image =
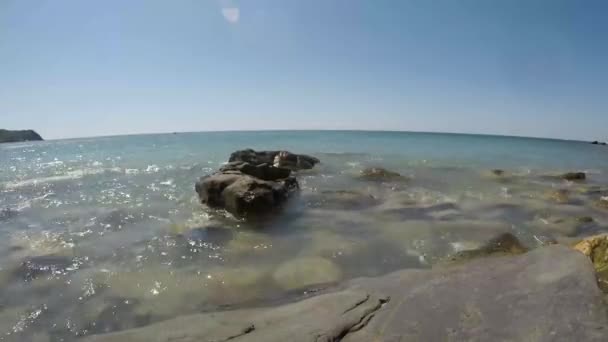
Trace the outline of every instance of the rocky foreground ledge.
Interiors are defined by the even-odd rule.
[[[491,341],[605,341],[608,334],[608,318],[602,292],[598,288],[592,263],[582,253],[564,246],[551,245],[521,255],[481,258],[462,264],[437,267],[431,270],[403,270],[382,277],[356,279],[331,292],[283,306],[216,312],[185,316],[136,329],[84,338],[86,342],[145,341],[335,341],[461,341],[468,340]]]

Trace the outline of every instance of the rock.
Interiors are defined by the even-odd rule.
[[[490,240],[482,246],[480,248],[468,250],[463,250],[450,257],[450,261],[465,260],[480,257],[492,255],[519,254],[526,252],[528,249],[521,243],[517,237],[510,233],[503,233]]]
[[[285,151],[281,151],[274,157],[273,164],[275,167],[288,168],[294,170],[309,169],[313,168],[315,164],[319,163],[319,160],[317,158],[305,155],[298,155]]]
[[[583,172],[567,172],[569,173],[562,174],[561,177],[563,179],[570,181],[582,181],[586,179],[586,174]]]
[[[225,165],[220,168],[220,172],[236,171],[264,180],[269,181],[273,181],[286,178],[290,176],[291,170],[289,169],[277,167],[267,164],[254,165],[246,162],[231,162]]]
[[[491,170],[491,173],[496,176],[501,176],[505,175],[505,171],[501,169],[495,169]]]
[[[247,217],[253,215],[262,215],[274,210],[284,203],[293,192],[298,189],[298,184],[295,178],[288,178],[279,182],[270,183],[252,178],[242,177],[224,190],[224,207],[230,212],[239,216]]]
[[[134,342],[205,341],[267,341],[272,342],[295,341],[326,342],[339,340],[339,336],[344,334],[354,327],[364,327],[362,323],[370,319],[373,315],[389,298],[370,295],[364,292],[343,291],[336,293],[323,295],[300,302],[277,308],[247,309],[185,316],[141,328],[108,334],[90,336],[82,339],[87,342],[117,342],[130,341]]]
[[[592,142],[591,143],[591,144],[598,145],[607,145],[607,143],[605,142],[594,141]]]
[[[353,281],[355,290],[368,290],[374,288],[380,293],[390,296],[390,300],[382,309],[377,311],[365,328],[348,334],[341,340],[346,342],[384,340],[389,341],[490,341],[494,340],[511,341],[571,341],[575,340],[598,341],[605,339],[608,320],[600,291],[598,290],[590,263],[563,246],[547,246],[522,255],[479,259],[457,266],[437,268],[432,271],[401,271],[379,279],[365,279]]]
[[[255,165],[266,164],[281,168],[285,168],[293,170],[308,169],[313,168],[315,164],[320,163],[317,158],[306,155],[300,155],[285,151],[255,151],[251,149],[246,149],[232,153],[229,159],[229,162],[246,162]]]
[[[42,137],[39,134],[32,130],[16,130],[12,131],[10,130],[0,129],[0,143],[20,142],[29,141],[43,141]]]
[[[277,210],[298,188],[298,184],[294,177],[290,177],[277,181],[265,181],[248,175],[227,173],[217,173],[212,175],[201,178],[196,184],[195,189],[199,196],[201,202],[215,208],[223,208],[234,215],[240,217],[244,217],[263,216]]]
[[[265,164],[273,164],[274,158],[280,151],[261,151],[257,152],[252,149],[246,149],[233,152],[229,158],[229,162],[246,162],[254,165]]]
[[[591,259],[598,276],[598,283],[604,291],[608,292],[608,234],[602,234],[587,238],[575,245],[574,249],[579,251]]]
[[[340,269],[330,260],[318,257],[307,257],[288,261],[280,265],[273,275],[275,281],[282,289],[292,290],[315,285],[334,283],[340,280],[342,276]]]
[[[361,171],[359,178],[364,180],[373,181],[393,181],[406,180],[407,178],[403,176],[398,173],[387,170],[383,168],[377,167],[373,167],[371,168],[367,168]]]
[[[430,270],[402,270],[377,278],[361,278],[350,281],[334,291],[286,305],[189,315],[135,329],[102,335],[84,337],[84,342],[152,341],[156,342],[183,341],[274,341],[316,342],[342,341],[347,342],[384,341],[604,341],[608,327],[608,318],[602,301],[603,297],[596,284],[593,266],[583,255],[564,246],[547,246],[522,255],[479,259],[463,264],[434,268]]]
[[[296,179],[290,175],[291,170],[310,168],[320,161],[316,158],[304,155],[297,155],[284,151],[263,151],[259,152],[249,149],[232,153],[228,164],[224,165],[218,172],[201,178],[195,185],[195,189],[202,203],[214,208],[222,208],[238,217],[248,218],[264,216],[277,210],[299,187]]]
[[[426,219],[416,220],[404,219],[398,223],[378,224],[378,232],[386,242],[395,246],[408,254],[423,256],[423,262],[431,265],[437,262],[445,262],[451,256],[458,256],[453,259],[468,259],[478,256],[486,255],[488,242],[504,234],[512,231],[512,227],[504,222],[487,220],[478,220],[430,221]]]

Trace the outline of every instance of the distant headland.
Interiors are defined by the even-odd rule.
[[[0,129],[0,143],[20,142],[27,141],[41,141],[44,139],[40,135],[33,130],[10,130]]]

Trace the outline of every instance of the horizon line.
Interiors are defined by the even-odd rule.
[[[223,130],[218,130],[183,131],[172,131],[137,133],[114,134],[61,138],[44,139],[44,141],[76,140],[80,139],[103,138],[123,137],[134,136],[159,135],[187,134],[204,133],[225,133],[254,132],[343,132],[358,132],[381,133],[404,133],[427,134],[469,135],[476,136],[504,137],[509,138],[519,138],[578,142],[591,142],[595,140],[587,140],[533,136],[501,134],[483,133],[450,132],[430,131],[400,130],[389,130],[377,129],[373,130],[367,129],[249,129],[235,130],[231,129]]]

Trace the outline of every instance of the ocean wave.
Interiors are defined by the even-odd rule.
[[[101,174],[107,172],[120,172],[120,170],[115,168],[89,168],[85,169],[75,170],[69,171],[62,175],[58,175],[43,177],[29,179],[2,183],[2,186],[6,189],[17,189],[25,187],[33,186],[37,186],[42,184],[46,184],[73,180],[80,179],[86,176],[92,175],[96,175]]]

